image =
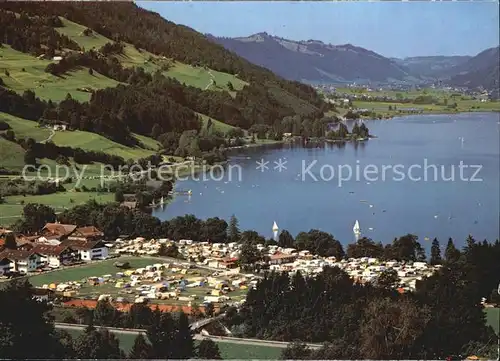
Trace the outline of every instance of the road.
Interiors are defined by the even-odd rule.
[[[282,348],[286,348],[290,344],[286,342],[276,341],[272,341],[255,339],[239,338],[234,337],[204,336],[199,334],[195,334],[193,338],[196,340],[212,339],[215,342],[220,342],[238,344],[245,345],[262,346]],[[114,333],[121,334],[136,335],[140,333],[145,333],[146,331],[142,329],[125,329],[109,327],[102,327]],[[74,324],[59,323],[55,323],[55,327],[58,329],[71,330],[83,330],[88,326],[84,325]],[[317,344],[306,344],[309,348],[318,349],[323,345]]]
[[[194,330],[198,329],[210,323],[218,320],[224,317],[225,317],[226,313],[224,312],[217,316],[209,318],[207,318],[191,323],[190,326],[191,329]]]

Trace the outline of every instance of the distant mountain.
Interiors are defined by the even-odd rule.
[[[499,83],[500,53],[500,47],[488,49],[471,58],[465,62],[450,69],[446,72],[450,79],[446,82],[454,86],[462,86],[472,88],[482,87],[488,90],[495,90],[498,92]]]
[[[344,45],[330,45],[317,40],[297,41],[272,36],[266,33],[259,33],[247,37],[233,38],[217,37],[207,34],[208,38],[229,50],[256,64],[267,68],[287,79],[308,82],[362,82],[367,81],[376,82],[413,81],[418,80],[411,76],[408,69],[394,61],[369,50],[348,44]]]
[[[392,58],[396,63],[408,69],[410,73],[417,76],[434,77],[444,74],[451,69],[464,63],[471,59],[471,56],[420,56],[416,57],[410,57],[402,59]]]

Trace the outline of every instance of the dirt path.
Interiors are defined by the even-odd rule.
[[[208,74],[209,74],[211,78],[209,83],[207,85],[204,90],[208,90],[208,88],[214,84],[214,76],[212,72],[210,71],[212,70],[208,70]]]
[[[55,131],[52,129],[50,129],[51,133],[47,139],[40,141],[40,143],[45,143],[51,140],[55,134]]]

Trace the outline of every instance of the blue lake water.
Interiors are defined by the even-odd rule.
[[[376,120],[365,122],[376,138],[358,144],[348,143],[342,147],[331,145],[316,147],[288,145],[246,149],[232,156],[225,173],[213,173],[223,180],[215,180],[208,174],[205,179],[180,181],[176,185],[177,189],[192,190],[192,196],[177,196],[165,209],[153,212],[161,219],[168,219],[179,215],[193,214],[200,218],[219,217],[228,220],[233,213],[237,216],[241,229],[253,229],[267,237],[271,237],[273,221],[277,222],[280,229],[288,229],[293,235],[314,228],[331,233],[344,244],[351,243],[354,237],[352,230],[355,221],[359,220],[363,235],[384,243],[391,242],[395,237],[410,233],[418,235],[422,243],[428,246],[433,238],[437,237],[443,246],[450,236],[461,246],[470,233],[478,240],[499,238],[499,217],[500,117],[498,113],[465,113],[456,115],[425,115],[396,118],[384,121]],[[264,170],[255,168],[261,159],[269,162]],[[274,169],[280,158],[287,169]],[[353,172],[350,180],[346,180],[349,171]],[[241,166],[241,179],[238,170]]]

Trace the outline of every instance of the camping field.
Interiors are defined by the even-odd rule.
[[[232,302],[242,300],[246,295],[247,287],[223,287],[231,285],[226,277],[212,276],[213,271],[201,268],[192,268],[182,265],[182,262],[170,262],[163,258],[153,257],[140,257],[126,256],[84,265],[76,266],[29,277],[30,281],[33,285],[47,287],[52,284],[54,288],[63,283],[64,290],[74,292],[71,297],[97,300],[100,295],[108,295],[114,299],[122,298],[121,302],[132,303],[137,297],[153,292],[155,295],[151,302],[157,304],[176,306],[190,305],[191,301],[200,304],[207,295],[227,295]],[[130,268],[121,269],[113,265],[117,260],[130,263]],[[148,266],[154,266],[155,271],[148,271]],[[68,286],[67,282],[77,282]]]
[[[42,286],[43,284],[58,283],[70,281],[78,281],[88,277],[97,276],[101,276],[107,274],[113,274],[121,270],[112,264],[119,259],[110,259],[107,260],[86,265],[63,269],[50,272],[39,275],[36,275],[29,278],[30,282],[35,286]],[[139,268],[154,263],[154,259],[150,258],[132,257],[120,257],[119,262],[129,262],[132,269],[133,268]]]

